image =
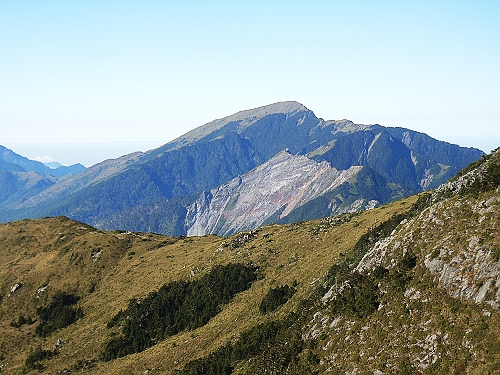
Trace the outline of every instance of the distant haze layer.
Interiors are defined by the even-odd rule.
[[[4,142],[4,146],[9,148],[33,160],[38,160],[42,162],[47,162],[56,161],[66,166],[79,163],[87,167],[91,166],[108,159],[113,159],[137,151],[145,151],[156,148],[172,139],[161,139],[160,137],[156,140],[149,139],[127,140],[104,140],[100,141],[94,140],[85,140],[81,141],[75,140],[68,141],[26,142]]]

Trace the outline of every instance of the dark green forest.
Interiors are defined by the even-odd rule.
[[[108,343],[102,356],[103,360],[109,360],[133,353],[142,351],[159,341],[185,330],[191,330],[203,326],[221,311],[221,306],[228,303],[236,294],[248,289],[257,278],[257,270],[252,266],[247,266],[240,264],[229,264],[225,266],[216,266],[210,272],[199,279],[191,281],[177,281],[166,284],[157,291],[151,293],[141,301],[134,299],[130,301],[127,309],[119,312],[108,324],[108,329],[117,325],[122,326],[121,335],[112,339]]]

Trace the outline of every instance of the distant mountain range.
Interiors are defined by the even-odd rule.
[[[59,163],[55,162],[45,164],[37,161],[31,160],[16,153],[6,147],[0,146],[0,171],[32,172],[35,172],[44,175],[49,175],[55,177],[63,177],[69,175],[74,175],[82,172],[87,169],[82,164],[76,164],[69,166],[64,166]]]
[[[477,149],[461,147],[433,139],[425,134],[402,128],[389,128],[378,125],[360,125],[348,120],[324,121],[298,102],[282,102],[258,108],[243,111],[197,128],[159,148],[143,153],[139,152],[103,162],[69,178],[56,179],[52,169],[39,172],[27,182],[10,185],[7,177],[0,180],[0,186],[10,186],[10,191],[0,201],[0,220],[7,221],[24,218],[64,215],[104,229],[126,229],[176,235],[200,235],[210,233],[226,235],[256,227],[266,223],[283,223],[313,219],[339,213],[370,208],[438,186],[449,179],[465,166],[481,157],[484,153]],[[1,168],[3,173],[15,173],[20,163]]]
[[[63,165],[58,162],[45,162],[47,163],[42,163],[46,166],[52,169],[56,169],[61,167],[65,167]]]
[[[8,211],[7,207],[11,204],[17,205],[28,197],[36,195],[40,193],[68,177],[74,175],[79,174],[87,169],[81,164],[76,164],[68,167],[64,166],[60,166],[57,168],[51,168],[40,162],[31,160],[18,154],[7,148],[0,146],[0,216],[2,216]],[[31,217],[28,213],[27,217]]]

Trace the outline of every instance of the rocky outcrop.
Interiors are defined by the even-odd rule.
[[[404,221],[388,236],[379,240],[365,255],[355,269],[360,272],[371,272],[378,264],[389,268],[395,265],[394,260],[407,252],[411,252],[419,258],[422,265],[432,274],[435,281],[448,291],[449,295],[479,303],[486,303],[496,309],[500,309],[500,245],[497,235],[500,224],[500,188],[497,181],[500,152],[498,151],[475,167],[441,186],[432,193],[430,199],[431,205],[414,218]],[[481,186],[475,185],[480,180]]]
[[[500,264],[498,257],[499,250],[496,243],[491,240],[491,233],[494,233],[499,209],[498,204],[500,197],[494,196],[478,203],[474,203],[470,201],[459,201],[455,202],[456,209],[465,212],[472,212],[473,225],[480,225],[481,231],[474,231],[474,236],[468,229],[460,236],[456,236],[451,232],[435,245],[430,253],[426,254],[423,262],[427,268],[435,277],[439,284],[448,290],[451,296],[471,300],[477,303],[487,302],[496,309],[500,308]],[[454,215],[441,210],[437,216],[435,210],[429,209],[422,218],[425,222],[444,227]]]

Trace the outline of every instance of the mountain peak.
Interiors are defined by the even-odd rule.
[[[170,142],[171,148],[178,148],[197,141],[201,139],[231,123],[238,123],[238,131],[242,131],[263,117],[276,114],[284,114],[288,116],[292,116],[303,111],[311,112],[309,109],[300,103],[295,101],[286,101],[282,102],[279,102],[268,105],[246,110],[240,111],[232,115],[219,119],[213,121],[199,127]]]
[[[247,119],[248,118],[261,118],[267,115],[281,113],[291,115],[301,111],[309,111],[306,107],[300,103],[295,101],[286,101],[282,102],[279,102],[268,105],[246,110],[240,111],[234,114],[223,119],[231,119],[231,121]]]

